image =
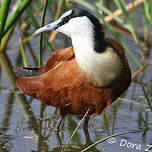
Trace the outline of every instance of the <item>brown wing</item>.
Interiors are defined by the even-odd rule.
[[[17,85],[20,90],[26,94],[32,95],[41,94],[42,96],[42,91],[47,97],[46,93],[44,93],[44,91],[48,92],[49,91],[58,91],[63,89],[64,88],[72,88],[80,85],[84,80],[81,74],[79,73],[78,68],[75,61],[74,56],[73,48],[71,47],[69,48],[62,49],[54,52],[52,57],[46,60],[45,64],[41,67],[40,67],[39,71],[41,74],[40,76],[26,77],[20,77],[16,82]]]
[[[51,84],[46,88],[51,88],[56,91],[58,91],[64,88],[71,88],[76,87],[76,86],[81,84],[83,80],[84,80],[82,76],[78,70],[78,68],[76,64],[75,59],[71,59],[73,60],[66,61],[62,61],[50,70],[41,76],[41,81],[45,87],[47,84]]]
[[[67,61],[75,57],[73,49],[73,47],[67,47],[69,48],[60,49],[55,51],[51,53],[52,55],[51,57],[45,60],[44,64],[40,67],[38,71],[42,74],[48,71],[58,64],[62,61]]]

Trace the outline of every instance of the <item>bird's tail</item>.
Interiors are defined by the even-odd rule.
[[[41,74],[38,72],[39,68],[37,67],[32,68],[26,67],[17,67],[13,69],[13,70],[17,77],[26,77],[37,76]]]
[[[23,67],[19,68],[15,68],[14,71],[17,76],[18,77],[19,77],[16,82],[16,84],[20,91],[24,93],[25,94],[26,94],[30,95],[35,96],[37,92],[41,86],[40,75],[38,72],[38,68],[28,68]]]

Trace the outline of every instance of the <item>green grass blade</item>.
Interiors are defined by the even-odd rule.
[[[23,62],[25,67],[28,67],[28,64],[27,59],[25,53],[25,51],[22,40],[23,39],[19,38],[19,43],[22,59],[23,57]]]
[[[129,14],[125,7],[125,4],[123,0],[115,0],[115,2],[118,7],[123,13],[124,16],[126,20],[128,25],[129,25],[129,29],[132,34],[133,37],[136,43],[138,42],[138,40],[137,36],[135,32],[135,30],[133,26],[132,21],[129,16]]]
[[[33,15],[32,8],[29,6],[26,10],[27,15],[31,20],[31,22],[34,28],[36,29],[40,28],[40,26],[35,16]],[[45,35],[44,36],[44,41],[45,43],[52,52],[54,50],[52,46],[49,42]]]
[[[143,6],[144,4],[144,12],[147,19],[150,25],[152,26],[152,14],[151,16],[152,12],[152,9],[151,11],[152,7],[152,1],[144,1]]]
[[[138,13],[136,8],[135,5],[135,0],[131,0],[131,1],[133,5],[133,9],[131,14],[132,16],[132,23],[138,34],[140,32],[138,32],[137,19],[137,13]]]
[[[131,32],[134,39],[137,44],[138,40],[138,39],[133,27],[132,28],[132,24],[125,23],[123,20],[113,14],[114,13],[102,5],[100,6],[101,10],[102,10],[108,15],[110,15],[120,24]],[[84,7],[85,7],[93,11],[97,13],[97,16],[99,13],[98,11],[98,14],[96,8],[92,5],[87,2],[79,0],[74,0],[75,2],[83,6]]]
[[[151,16],[149,12],[149,8],[148,4],[149,6],[148,2],[144,1],[145,14],[147,16],[148,20],[151,20]]]
[[[68,149],[69,144],[77,131],[80,126],[84,120],[88,113],[90,109],[88,109],[88,110],[80,121],[79,123],[73,132],[68,141],[64,148],[63,148],[61,152],[66,152],[67,147]]]
[[[40,0],[36,0],[35,2],[39,11],[41,11],[42,8]]]
[[[6,23],[9,10],[10,6],[11,0],[2,0],[0,10],[0,43],[1,45],[1,40],[3,36],[1,35],[3,35],[3,31],[5,27],[5,23]]]
[[[130,20],[129,15],[125,7],[125,5],[124,1],[120,0],[115,0],[115,3],[118,7],[123,13],[123,14],[125,17],[128,23],[130,24]]]
[[[52,51],[55,49],[53,47],[48,40],[48,39],[44,34],[44,41],[49,48],[51,52]]]
[[[120,37],[120,35],[116,32],[114,31],[110,25],[110,24],[105,21],[103,16],[101,15],[100,15],[102,20],[104,24],[107,28],[108,29],[110,30],[113,35],[114,35],[117,40],[118,41],[119,41],[124,48],[124,49],[126,53],[126,55],[127,53],[129,57],[130,55],[130,58],[137,64],[135,65],[142,66],[135,56],[134,55],[130,49],[129,51],[129,49]]]
[[[136,133],[141,131],[129,131],[125,132],[122,132],[109,136],[102,139],[89,146],[80,152],[84,152],[93,147],[100,143],[105,141],[106,140],[111,138],[114,137],[121,135],[127,134],[130,133]]]
[[[146,99],[150,109],[151,109],[152,112],[152,103],[148,97],[147,93],[143,85],[142,84],[142,88],[144,95],[145,99]]]
[[[14,30],[15,26],[12,26],[10,29],[5,35],[2,39],[1,42],[0,49],[0,54],[2,50],[3,51],[4,51],[11,36]]]
[[[152,0],[150,1],[149,2],[149,14],[152,14]],[[149,17],[151,17],[150,21],[151,19],[151,27],[152,25],[152,15]]]
[[[38,47],[38,64],[39,66],[42,65],[42,53],[43,49],[42,51],[43,47],[42,49],[43,45],[43,33],[40,34],[40,35]],[[41,27],[45,26],[44,25],[46,11],[48,0],[45,0],[44,8],[41,22]]]
[[[102,5],[100,6],[101,10],[102,10],[107,14],[112,16],[115,20],[127,29],[130,30],[130,26],[128,24],[124,23],[124,21],[118,17],[113,14],[113,12],[106,8],[106,7]],[[101,15],[93,5],[85,1],[78,0],[74,0],[75,2],[83,6],[84,7],[85,7],[91,10],[99,16]]]
[[[26,10],[26,14],[31,20],[31,22],[34,28],[36,29],[40,28],[40,26],[36,18],[33,14],[32,7],[30,6],[28,6]]]
[[[147,130],[148,129],[149,129],[148,123],[142,116],[142,120]]]
[[[48,6],[52,5],[52,3],[56,2],[56,0],[49,0],[48,2]]]
[[[142,5],[142,10],[141,8],[142,12],[141,15],[142,13],[142,20],[144,28],[144,39],[145,41],[148,37],[149,33],[149,23],[150,25],[149,21],[146,16],[144,5]]]
[[[17,8],[8,19],[5,26],[5,29],[2,36],[4,36],[7,32],[12,26],[13,24],[14,26],[14,24],[21,15],[25,9],[32,1],[33,0],[20,0],[20,2]]]

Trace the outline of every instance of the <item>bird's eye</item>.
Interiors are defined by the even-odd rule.
[[[64,18],[64,23],[67,23],[70,19],[70,17],[68,16]]]
[[[70,17],[68,16],[64,18],[63,21],[58,24],[58,26],[61,26],[67,23],[68,23],[68,22],[70,19]]]
[[[59,23],[58,26],[61,26],[65,24],[63,20],[62,22]]]

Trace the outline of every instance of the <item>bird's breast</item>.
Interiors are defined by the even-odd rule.
[[[122,59],[120,57],[111,47],[109,47],[102,53],[97,53],[94,51],[83,54],[82,52],[80,53],[76,53],[76,62],[80,71],[87,81],[97,87],[106,87],[110,85],[116,80],[119,78],[123,67]],[[84,51],[85,53],[85,49],[84,47]]]

